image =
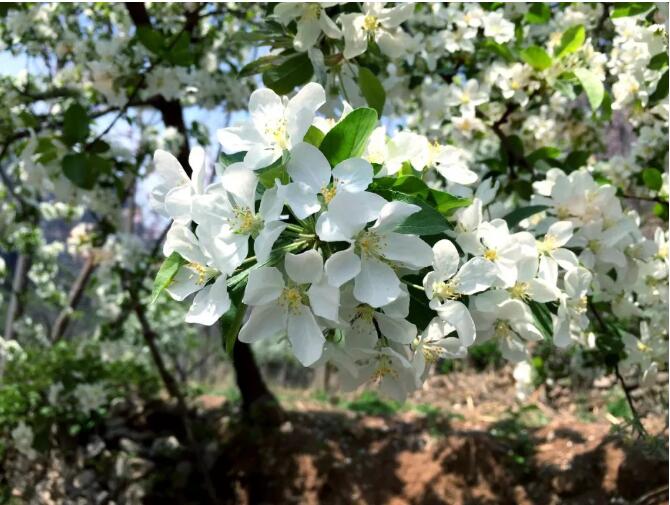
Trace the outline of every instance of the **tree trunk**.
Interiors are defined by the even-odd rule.
[[[31,260],[27,253],[21,253],[18,256],[14,269],[14,274],[11,288],[11,292],[5,321],[4,338],[8,340],[14,339],[14,324],[21,315],[23,311],[23,307],[22,298],[27,279],[27,275],[30,268]]]
[[[237,383],[241,396],[243,414],[255,422],[263,425],[276,426],[281,422],[283,416],[280,405],[276,398],[267,387],[262,377],[253,355],[251,348],[248,344],[237,340],[233,348],[233,362]]]

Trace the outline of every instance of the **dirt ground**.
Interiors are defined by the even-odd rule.
[[[595,391],[575,402],[575,394],[559,389],[537,391],[521,405],[516,400],[514,386],[509,374],[498,371],[481,374],[463,373],[432,377],[426,387],[397,412],[373,396],[358,401],[285,393],[281,396],[289,409],[279,431],[270,432],[251,431],[225,416],[218,421],[222,445],[213,469],[222,499],[239,504],[275,503],[336,504],[521,504],[525,505],[582,504],[625,504],[648,505],[668,503],[667,429],[664,417],[652,414],[643,419],[648,432],[659,437],[654,440],[638,440],[628,435],[612,433],[622,420],[609,413],[605,399],[610,398],[616,384],[605,381]],[[225,407],[220,398],[205,396],[199,402],[210,413]]]
[[[322,504],[577,505],[657,505],[668,503],[667,421],[660,403],[640,397],[648,439],[636,439],[624,425],[615,383],[605,380],[584,394],[559,385],[533,392],[523,403],[519,403],[509,369],[481,373],[461,372],[429,378],[425,388],[403,405],[386,402],[371,394],[335,397],[307,390],[277,390],[286,412],[278,429],[257,428],[240,421],[237,403],[229,395],[207,394],[197,398],[194,405],[196,436],[201,441],[199,463],[188,445],[175,406],[160,400],[148,405],[121,403],[102,428],[76,443],[72,452],[24,467],[16,462],[4,467],[19,503],[59,504],[209,504],[198,464],[205,461],[220,504]],[[37,499],[22,500],[36,490]]]

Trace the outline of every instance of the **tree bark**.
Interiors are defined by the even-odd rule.
[[[59,314],[51,330],[51,339],[52,343],[56,343],[64,336],[70,321],[72,312],[76,309],[82,297],[91,275],[96,267],[94,255],[92,252],[86,259],[69,293],[66,307]]]
[[[24,290],[31,261],[28,254],[22,253],[18,255],[15,266],[11,289],[11,293],[6,316],[4,333],[3,337],[7,340],[11,340],[13,337],[15,321],[21,316],[23,310],[23,306],[21,298]]]
[[[267,387],[257,365],[250,345],[237,340],[233,348],[233,362],[237,384],[241,395],[242,413],[253,421],[262,425],[275,426],[279,424],[283,416],[280,405],[276,398]]]

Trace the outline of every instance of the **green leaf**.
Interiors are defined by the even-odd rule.
[[[584,68],[575,68],[573,71],[576,76],[579,80],[588,98],[592,110],[596,110],[602,103],[604,96],[604,86],[597,76],[590,71]]]
[[[165,39],[162,33],[148,26],[139,26],[137,28],[136,35],[141,44],[147,48],[151,52],[157,55],[161,55],[165,47]]]
[[[374,179],[371,189],[376,190],[392,189],[410,195],[420,196],[424,198],[428,196],[430,190],[423,180],[414,175],[402,175],[398,176],[391,176],[381,177]]]
[[[553,328],[551,314],[546,304],[542,304],[532,300],[528,302],[528,304],[536,324],[535,326],[540,329],[545,339],[552,341],[553,339]]]
[[[549,206],[541,205],[532,205],[530,206],[522,207],[514,210],[502,218],[507,222],[508,227],[511,228],[517,225],[522,221],[533,215],[546,210]]]
[[[194,62],[194,54],[191,48],[190,34],[186,32],[182,32],[178,36],[176,40],[172,43],[170,47],[166,52],[166,58],[171,64],[182,66],[191,66]]]
[[[231,164],[243,161],[247,151],[243,151],[238,153],[230,154],[221,153],[219,160],[222,167],[225,168],[231,165]]]
[[[300,53],[286,59],[281,63],[265,71],[262,77],[265,85],[280,95],[285,95],[292,91],[295,87],[309,82],[313,74],[313,66],[306,52]]]
[[[533,45],[522,50],[520,54],[522,59],[536,70],[541,71],[551,67],[553,61],[550,55],[541,47]]]
[[[221,317],[220,322],[222,341],[225,351],[232,358],[233,349],[242,323],[246,308],[242,301],[243,289],[230,290],[231,305],[230,309]]]
[[[174,251],[169,257],[164,260],[154,280],[150,303],[151,304],[155,303],[161,292],[169,286],[182,265],[186,264],[186,260],[182,258],[180,254]]]
[[[268,189],[274,187],[276,179],[280,180],[282,184],[288,184],[289,178],[286,168],[286,164],[288,161],[289,152],[284,150],[282,157],[281,157],[269,166],[257,171],[258,179],[262,186]]]
[[[668,96],[668,70],[667,70],[660,79],[654,92],[650,95],[649,100],[650,105],[654,105],[664,99]]]
[[[534,151],[528,155],[527,160],[530,164],[534,164],[541,160],[556,160],[561,154],[561,150],[555,147],[548,146],[542,147]]]
[[[110,149],[110,145],[106,142],[102,140],[98,139],[87,147],[87,151],[92,153],[96,153],[98,154],[106,152]]]
[[[612,12],[610,16],[612,18],[616,18],[632,16],[638,15],[646,12],[655,7],[654,3],[650,2],[638,3],[623,3],[617,4],[617,6]]]
[[[524,17],[525,21],[530,24],[544,24],[548,22],[551,17],[551,9],[546,4],[537,2],[539,3],[532,3],[528,11]]]
[[[325,135],[320,129],[312,125],[311,125],[305,135],[303,140],[308,143],[318,148],[320,145]]]
[[[483,41],[481,46],[483,50],[491,52],[504,59],[506,62],[511,63],[514,61],[514,56],[508,46],[503,44],[500,44],[491,39],[487,39]]]
[[[447,216],[451,215],[454,211],[460,208],[469,206],[472,202],[472,200],[468,198],[462,198],[454,196],[449,193],[433,189],[431,189],[430,194],[436,205],[436,208],[442,215]]]
[[[583,45],[586,35],[585,29],[583,25],[576,25],[566,30],[562,36],[559,44],[554,51],[554,56],[560,59],[567,55],[575,52]]]
[[[645,168],[642,172],[642,178],[644,183],[646,187],[652,190],[657,191],[661,189],[663,182],[662,177],[662,173],[658,169],[654,168]]]
[[[366,108],[358,108],[349,113],[346,117],[332,128],[324,137],[319,147],[321,151],[326,157],[333,167],[342,161],[353,157],[357,157],[363,154],[368,139],[377,124],[377,114],[374,109]]]
[[[63,132],[64,140],[70,145],[85,141],[88,136],[90,130],[89,126],[90,120],[84,107],[74,102],[66,111],[64,115]]]
[[[402,201],[414,204],[420,207],[421,210],[411,215],[393,231],[403,234],[411,234],[420,236],[435,235],[441,234],[446,230],[450,229],[450,226],[443,215],[436,209],[427,203],[423,198],[393,190],[381,190],[377,193],[390,201]]]
[[[591,154],[590,152],[582,150],[578,150],[570,153],[566,158],[563,163],[563,168],[566,173],[569,173],[582,167],[586,165],[587,161]]]
[[[660,70],[667,66],[668,66],[668,55],[665,51],[657,54],[652,57],[649,63],[648,68],[654,70]]]
[[[240,70],[238,74],[240,77],[244,77],[252,75],[263,72],[272,68],[280,57],[282,56],[278,54],[273,54],[269,55],[263,56],[251,62],[246,65]]]
[[[377,112],[379,117],[383,115],[383,110],[386,98],[386,93],[381,83],[375,74],[369,69],[365,67],[359,67],[358,80],[359,87],[363,96],[370,107],[374,108]]]
[[[95,186],[99,173],[90,165],[88,156],[84,153],[67,154],[62,161],[63,174],[75,185],[83,189],[90,190]]]

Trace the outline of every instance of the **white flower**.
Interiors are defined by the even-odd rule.
[[[510,41],[514,38],[515,25],[503,17],[503,13],[499,11],[494,11],[489,13],[485,16],[483,21],[484,29],[484,36],[493,38],[496,43],[503,44]]]
[[[471,295],[488,289],[496,279],[497,273],[495,266],[489,261],[479,257],[472,258],[458,270],[460,260],[458,252],[455,247],[450,241],[444,239],[437,242],[433,247],[433,270],[424,277],[423,283],[425,292],[430,302],[429,307],[438,312],[439,317],[451,324],[457,331],[460,341],[466,347],[474,342],[476,335],[474,322],[466,306],[457,299],[464,295]]]
[[[288,278],[286,283],[282,274],[276,267],[262,267],[250,272],[242,303],[252,307],[249,318],[240,331],[239,336],[240,341],[249,343],[281,335],[287,335],[295,355],[304,366],[309,366],[316,362],[321,355],[325,339],[315,316],[336,322],[339,303],[339,289],[328,284],[323,273],[323,260],[321,254],[313,249],[296,255],[287,252],[284,265]]]
[[[298,219],[304,219],[321,209],[321,204],[318,197],[320,195],[327,206],[337,194],[342,191],[353,193],[364,191],[373,180],[373,169],[369,162],[361,158],[353,158],[342,161],[331,170],[329,163],[323,154],[315,147],[306,143],[301,143],[292,148],[290,160],[287,165],[287,171],[293,182],[288,184],[285,188],[285,194],[286,202]]]
[[[302,141],[314,119],[315,113],[326,101],[325,92],[322,86],[316,83],[308,83],[292,98],[280,97],[270,89],[260,89],[253,92],[249,101],[249,113],[252,120],[240,126],[230,127],[218,130],[217,135],[224,152],[230,154],[247,151],[244,160],[249,168],[255,170],[268,166],[282,156],[283,150],[289,150]]]
[[[347,349],[352,352],[356,349],[374,349],[382,336],[400,344],[410,344],[418,334],[416,326],[406,320],[409,313],[409,306],[410,300],[407,291],[403,289],[402,294],[394,301],[378,309],[359,302],[355,299],[349,286],[343,292],[340,314],[341,319],[350,325],[345,331],[345,341]]]
[[[467,348],[458,337],[447,336],[454,332],[455,328],[448,322],[438,317],[432,319],[423,332],[415,346],[415,352],[412,364],[415,370],[417,378],[420,382],[424,378],[428,371],[428,367],[439,359],[459,359],[467,356]]]
[[[480,224],[477,230],[477,239],[476,250],[471,253],[482,257],[496,266],[498,278],[506,285],[512,285],[516,282],[517,276],[517,263],[522,257],[522,253],[518,239],[520,234],[510,235],[508,230],[507,223],[501,219],[495,219],[489,222],[485,222]],[[530,237],[531,240],[534,244],[534,238]]]
[[[340,192],[333,198],[327,211],[318,218],[316,227],[319,238],[324,241],[344,241],[352,243],[348,249],[336,252],[326,262],[326,272],[331,285],[340,286],[354,278],[354,296],[360,301],[375,307],[380,307],[393,301],[401,295],[400,281],[396,272],[391,265],[416,270],[429,265],[432,259],[432,251],[428,245],[417,236],[397,233],[392,231],[409,216],[421,210],[418,206],[399,201],[387,202],[376,194],[365,192],[354,193]],[[367,223],[376,219],[375,225],[365,230]]]
[[[553,341],[556,346],[562,348],[569,346],[572,342],[572,335],[571,328],[575,323],[579,329],[585,329],[588,325],[589,321],[586,316],[587,302],[586,296],[589,290],[592,279],[592,274],[586,269],[581,267],[577,267],[568,271],[564,277],[564,292],[560,294],[558,311],[556,316],[552,317],[553,323]]]
[[[156,172],[163,181],[152,189],[150,201],[152,208],[161,214],[182,223],[188,223],[192,218],[192,203],[194,195],[201,194],[204,190],[206,174],[205,170],[206,158],[204,148],[197,146],[191,150],[189,157],[189,164],[192,170],[192,176],[189,178],[179,162],[171,153],[161,150],[156,150],[154,154],[154,165]]]
[[[219,183],[211,186],[204,193],[196,198],[193,205],[193,218],[205,232],[208,239],[217,251],[217,261],[223,272],[230,273],[247,257],[250,237],[254,239],[254,250],[257,262],[262,263],[268,259],[275,242],[286,227],[286,223],[281,221],[284,198],[283,186],[276,186],[264,191],[257,211],[255,202],[258,179],[253,171],[249,171],[245,163],[233,163],[222,173]]]
[[[187,261],[179,270],[166,290],[173,299],[180,301],[197,291],[197,293],[187,314],[185,321],[211,326],[230,308],[230,301],[227,289],[227,281],[228,265],[219,261],[220,249],[215,241],[205,232],[200,240],[188,227],[175,222],[168,232],[164,246],[164,256],[169,256],[176,251]],[[215,278],[213,284],[208,282]]]
[[[450,85],[446,103],[447,105],[460,107],[462,111],[468,112],[473,111],[476,106],[483,104],[489,101],[489,93],[487,89],[480,88],[479,83],[476,79],[471,79],[462,84],[455,83]]]
[[[325,11],[326,8],[337,5],[337,2],[322,2],[318,3],[281,3],[277,4],[274,10],[274,14],[284,26],[296,18],[297,32],[293,41],[294,48],[298,51],[306,51],[314,45],[322,32],[330,38],[338,39],[342,37],[342,33],[335,23],[332,21]]]
[[[392,8],[384,8],[384,2],[378,3],[364,3],[362,7],[363,12],[343,14],[338,18],[341,23],[345,41],[344,58],[351,59],[366,51],[369,38],[375,40],[382,52],[392,58],[397,58],[403,55],[407,39],[411,39],[405,32],[398,28],[400,24],[407,20],[414,10],[414,5],[410,3],[401,4]]]
[[[517,362],[527,359],[528,353],[526,342],[538,341],[542,339],[542,333],[535,327],[533,317],[528,306],[518,300],[507,300],[491,310],[488,299],[485,304],[480,304],[479,298],[489,294],[485,293],[472,298],[472,304],[476,310],[472,312],[476,324],[478,339],[486,340],[492,338],[497,339],[503,356],[510,361]]]
[[[578,260],[575,254],[568,249],[562,247],[571,239],[573,232],[573,226],[571,222],[567,221],[559,221],[551,225],[542,239],[535,242],[540,256],[539,270],[542,277],[556,285],[558,278],[558,268],[559,264],[564,270],[569,270],[578,266]]]

